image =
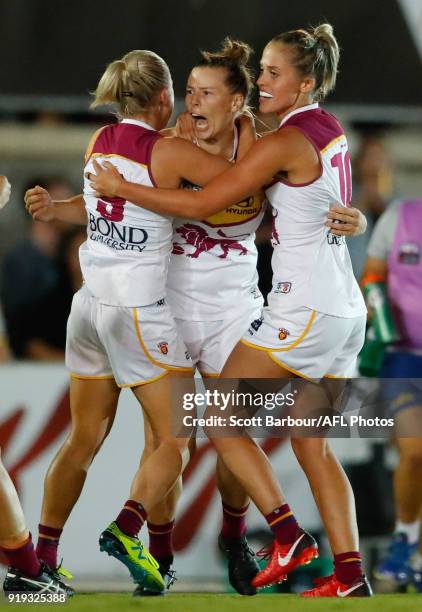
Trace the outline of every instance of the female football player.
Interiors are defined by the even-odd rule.
[[[119,392],[122,387],[130,387],[140,404],[154,440],[154,449],[141,464],[132,484],[130,495],[116,520],[102,534],[100,540],[101,549],[121,560],[129,569],[135,582],[158,592],[165,587],[156,562],[136,537],[149,512],[173,489],[188,459],[188,440],[174,436],[171,419],[171,383],[168,374],[193,377],[192,363],[165,299],[168,261],[172,246],[172,219],[148,211],[118,198],[97,198],[86,182],[84,192],[88,220],[86,241],[80,249],[80,261],[85,283],[74,299],[68,325],[66,362],[71,374],[70,394],[72,421],[71,433],[51,465],[46,478],[38,547],[39,556],[53,569],[57,564],[57,543],[65,523],[81,492],[89,466],[110,430],[115,416]],[[90,172],[94,159],[113,159],[125,174],[145,185],[177,188],[184,180],[196,184],[204,184],[230,164],[222,158],[207,153],[186,140],[162,137],[158,131],[165,128],[173,109],[173,89],[169,69],[163,60],[152,51],[133,51],[108,66],[97,87],[93,105],[118,104],[120,123],[106,126],[95,133],[87,150],[85,169]]]

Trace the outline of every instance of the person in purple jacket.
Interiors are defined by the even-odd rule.
[[[394,320],[401,339],[387,349],[380,373],[380,378],[405,379],[383,382],[383,398],[388,402],[388,410],[395,419],[397,448],[399,452],[399,461],[394,473],[394,491],[396,510],[396,526],[388,552],[376,568],[375,576],[381,580],[404,584],[415,580],[416,586],[421,587],[422,565],[422,546],[418,547],[420,539],[420,524],[422,512],[422,385],[422,287],[422,199],[397,202],[390,205],[377,222],[368,249],[368,255],[363,278],[375,274],[386,279],[389,300]]]

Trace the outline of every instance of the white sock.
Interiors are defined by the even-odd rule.
[[[402,533],[406,535],[408,539],[408,544],[415,544],[419,539],[420,521],[419,519],[411,523],[405,523],[399,520],[396,523],[395,529],[395,533]]]
[[[411,558],[410,564],[413,570],[416,571],[422,571],[422,553],[420,552],[416,552]]]

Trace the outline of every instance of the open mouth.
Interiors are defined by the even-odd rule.
[[[260,90],[259,95],[260,98],[268,99],[272,99],[274,97],[266,91]]]
[[[208,119],[204,116],[194,113],[190,114],[195,121],[196,128],[199,130],[203,130],[207,129],[208,125]]]

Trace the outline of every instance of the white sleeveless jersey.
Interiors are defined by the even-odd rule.
[[[149,211],[121,198],[97,198],[85,177],[84,196],[88,218],[87,241],[80,247],[80,262],[85,283],[99,302],[107,305],[131,307],[148,305],[164,298],[169,257],[171,252],[172,218]],[[114,164],[127,181],[153,187],[154,183],[150,170],[151,151],[160,134],[142,121],[124,119],[121,123],[107,126],[100,132],[85,167],[85,173],[94,171],[92,160],[102,161],[106,159]]]
[[[322,313],[345,318],[357,317],[367,312],[361,292],[354,276],[350,258],[344,237],[337,237],[331,234],[325,226],[326,217],[331,205],[337,202],[349,207],[351,200],[351,179],[350,158],[346,137],[338,121],[315,103],[290,112],[283,120],[279,128],[294,127],[301,131],[314,146],[320,158],[321,172],[320,177],[310,183],[294,185],[280,177],[265,191],[273,209],[273,287],[268,299],[269,306],[276,308],[308,307]]]
[[[265,193],[262,191],[240,202],[235,204],[203,221],[176,219],[174,223],[173,248],[170,264],[167,288],[168,299],[175,317],[185,319],[200,321],[224,319],[233,315],[233,309],[237,310],[240,316],[243,311],[255,306],[259,308],[264,302],[258,287],[257,260],[257,252],[255,244],[255,232],[261,222],[264,212]],[[238,140],[236,131],[232,160],[236,156]],[[197,186],[186,184],[185,188],[200,190]]]

